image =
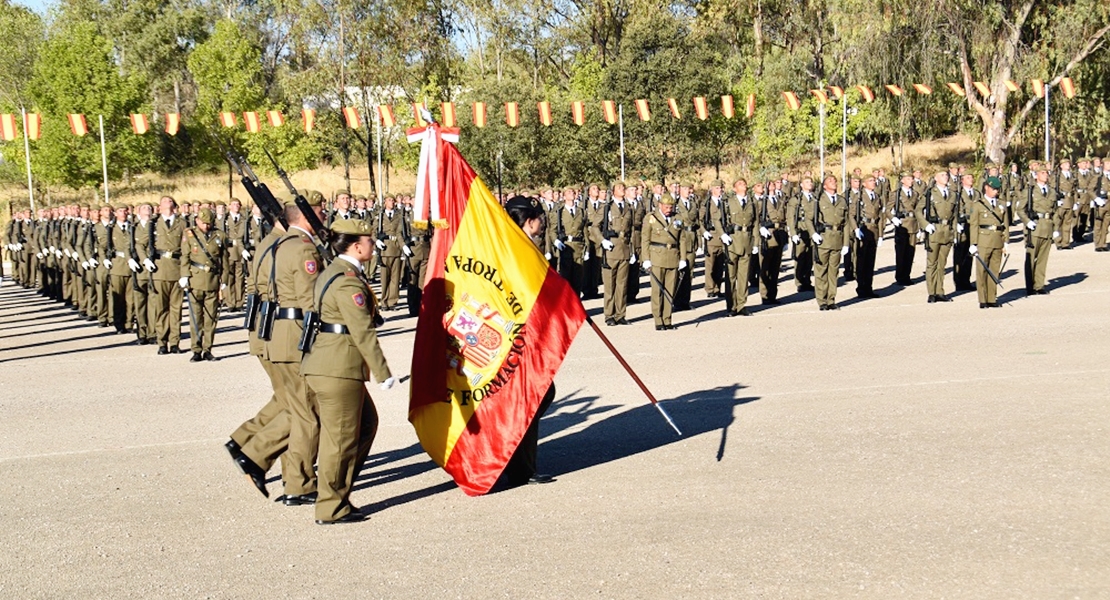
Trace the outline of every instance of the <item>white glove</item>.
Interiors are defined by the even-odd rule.
[[[974,255],[978,254],[978,250],[977,245],[972,244],[974,245],[970,245],[969,250],[970,255]]]
[[[1035,230],[1036,228],[1036,223],[1031,220],[1026,223],[1026,227],[1031,231]]]
[[[88,260],[81,262],[81,266],[86,270],[88,270],[90,268],[90,264]]]
[[[647,260],[643,261],[642,266],[645,270],[650,270],[652,266],[652,264],[650,260]]]
[[[573,242],[574,240],[573,236],[572,235],[568,235],[567,238],[567,242]]]
[[[408,245],[403,245],[402,247],[402,251],[405,256],[410,257],[414,255]]]
[[[794,244],[798,244],[802,241],[799,235],[794,235],[790,237],[792,238],[791,239]]]
[[[766,227],[761,226],[759,229],[759,234],[764,238],[769,238],[770,236],[770,231],[765,228]]]
[[[842,246],[841,252],[841,256],[843,256],[847,255],[849,251],[849,247],[847,246]]]
[[[957,233],[962,233],[964,230],[964,225],[959,223],[957,223]]]
[[[138,272],[140,268],[139,263],[133,259],[128,259],[128,263],[129,269],[134,272]]]
[[[919,230],[916,235],[918,241],[924,240],[925,236],[925,232],[923,230]]]
[[[864,239],[864,235],[861,229],[862,228],[856,228],[854,233],[858,240],[862,240]]]
[[[677,219],[673,221],[673,226],[677,229],[681,229],[683,226],[683,221]]]
[[[695,252],[696,256],[700,256],[699,257],[704,255],[704,250],[702,247],[698,247]]]
[[[249,251],[244,249],[241,253],[244,260],[245,260],[249,261],[251,256],[250,252]]]
[[[546,260],[550,261],[551,259],[552,258],[550,253],[545,253],[545,255],[544,255]]]
[[[375,245],[379,250],[384,250],[386,246],[384,242],[381,240],[376,240]]]
[[[112,268],[112,264],[110,260],[106,259],[102,261],[103,266],[107,269],[111,269]]]
[[[936,230],[935,224],[929,223],[925,228],[926,233],[931,234],[933,234]]]
[[[43,257],[43,255],[41,251],[40,251],[36,253],[36,257],[41,260]]]
[[[885,239],[881,236],[879,236],[877,242],[877,246],[880,247],[883,245],[883,239]]]
[[[63,249],[63,252],[66,257],[70,257],[71,255],[71,251],[67,248],[68,249]],[[9,245],[9,249],[15,250],[16,249],[11,246],[13,245]]]
[[[156,268],[155,264],[148,258],[143,260],[143,266],[150,272],[155,272]]]
[[[1072,210],[1074,211],[1078,211],[1079,207],[1078,204],[1073,204]]]
[[[22,243],[17,243],[16,246],[16,251],[22,251],[24,247]]]
[[[821,244],[823,241],[823,236],[820,234],[814,233],[811,237],[815,244]]]
[[[396,382],[395,378],[391,376],[381,383],[379,387],[383,390],[387,390],[393,387]]]
[[[891,219],[891,223],[896,227],[901,226],[902,222],[900,218],[896,217],[892,217]]]
[[[607,240],[603,240],[601,246],[602,244],[603,249],[607,251],[612,251],[614,247],[614,245],[611,241]]]
[[[57,253],[57,249],[53,246],[50,246],[49,248],[49,252],[52,253]]]
[[[1094,205],[1095,203],[1098,207],[1102,207],[1106,205],[1106,200],[1104,199],[1099,198],[1095,200],[1094,201]]]
[[[54,249],[54,253],[56,257],[60,258],[63,256],[60,250]]]
[[[1063,206],[1063,200],[1057,200],[1056,204],[1058,205],[1056,206]]]
[[[752,249],[751,251],[752,255],[758,255],[759,251],[759,246],[755,244],[753,244]]]
[[[189,287],[189,281],[188,277],[183,277],[179,279],[179,285],[182,289],[186,289],[186,291]]]
[[[555,241],[554,239],[554,244],[555,248],[561,251],[565,249],[565,246],[562,241],[561,241],[557,239]]]
[[[637,261],[637,256],[633,252],[630,257],[630,264],[634,265]]]
[[[703,234],[703,238],[707,241],[711,240],[713,236],[713,234],[709,231],[705,231]]]
[[[684,260],[680,260],[678,264],[678,269],[682,270],[686,268],[687,264],[688,263]]]
[[[1053,231],[1052,238],[1055,239],[1059,238],[1061,234],[1060,233],[1059,231]]]
[[[732,237],[727,234],[722,234],[721,237],[721,241],[726,245],[731,245],[732,241]]]
[[[583,257],[583,261],[589,261],[590,259],[590,255],[589,251],[584,251]]]

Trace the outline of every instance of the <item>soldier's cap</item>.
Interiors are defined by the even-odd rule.
[[[903,171],[899,173],[899,179],[906,178],[911,178],[913,177],[911,172],[905,171]]]
[[[122,210],[126,210],[130,209],[130,206],[126,204],[120,203],[118,203],[112,206],[114,212],[115,211]]]
[[[1059,162],[1059,165],[1068,164],[1070,165],[1071,163],[1070,159],[1066,158],[1062,158]]]
[[[214,212],[210,209],[207,208],[200,210],[200,211],[197,217],[197,222],[206,223],[210,225],[214,223]]]
[[[566,192],[572,192],[577,194],[578,190],[575,186],[571,185],[572,186],[565,186],[562,191],[565,193]]]
[[[367,201],[367,197],[364,195],[359,195],[355,197],[356,202],[357,201]]]
[[[985,181],[986,185],[997,190],[1002,190],[1002,182],[1000,178],[995,176],[990,176],[992,177],[987,177]]]
[[[531,212],[541,210],[541,206],[540,202],[537,198],[520,195],[516,195],[507,200],[504,206],[506,211],[515,210],[526,212]]]
[[[675,202],[674,198],[668,193],[664,192],[658,201],[659,205],[669,205],[674,206]]]
[[[350,196],[350,194],[349,190],[345,189],[339,189],[334,192],[333,198],[334,197],[338,198],[337,197],[341,195],[346,195]]]
[[[714,180],[710,183],[710,187],[717,187],[724,188],[724,182],[719,179],[715,179],[717,180]]]
[[[951,169],[955,169],[959,168],[959,165],[958,164],[954,162],[950,162],[949,164],[948,162],[948,168]]]
[[[227,203],[221,200],[219,200],[214,203],[215,206],[220,207],[220,206],[225,207],[227,206]]]
[[[1080,163],[1084,163],[1084,162],[1088,163],[1092,162],[1090,157],[1082,157],[1076,162]]]
[[[337,219],[333,224],[330,230],[334,233],[341,234],[365,236],[373,235],[373,232],[367,222],[361,219]]]

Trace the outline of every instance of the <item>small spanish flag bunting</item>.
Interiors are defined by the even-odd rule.
[[[1060,82],[1060,87],[1066,98],[1071,99],[1075,97],[1076,93],[1076,87],[1071,77],[1063,77]]]
[[[315,126],[316,110],[306,108],[302,110],[302,117],[304,128],[306,133],[310,133],[314,130]]]
[[[651,116],[647,99],[637,99],[635,102],[636,110],[641,121],[650,121]]]
[[[704,97],[695,97],[693,101],[697,118],[704,121],[708,118],[708,110],[706,100]]]
[[[864,101],[868,103],[873,102],[875,97],[873,91],[869,87],[862,85],[856,85],[858,92],[859,90]]]
[[[257,112],[250,111],[242,113],[246,129],[250,133],[258,133],[261,129],[261,122]]]
[[[918,94],[925,95],[929,95],[934,91],[931,87],[924,84],[916,83],[912,85],[914,89]]]
[[[542,101],[537,104],[540,122],[545,126],[551,126],[552,120],[550,102],[546,101]]]
[[[844,91],[842,87],[838,86],[829,86],[829,88],[833,93],[835,97],[839,100],[843,99],[844,95]]]
[[[427,127],[427,122],[423,119],[422,110],[426,107],[424,107],[423,103],[412,103],[412,109],[414,122],[416,127]]]
[[[505,104],[506,116],[506,124],[510,127],[516,128],[520,123],[519,106],[517,102],[508,102]]]
[[[746,106],[746,117],[750,119],[754,116],[756,105],[756,97],[754,93],[748,95]]]
[[[966,92],[964,88],[960,85],[954,82],[948,82],[946,85],[950,90],[958,96],[962,97],[966,97]]]
[[[1045,94],[1045,85],[1043,80],[1037,79],[1032,79],[1031,82],[1033,89],[1034,93],[1037,98],[1043,98]]]
[[[1020,85],[1012,80],[1005,80],[1004,84],[1010,92],[1018,92],[1020,89]]]
[[[16,124],[15,115],[10,113],[0,115],[0,139],[7,141],[14,141],[18,136],[18,131]]]
[[[149,131],[149,123],[145,114],[131,114],[130,119],[134,133],[138,135],[143,135]]]
[[[449,128],[453,128],[457,126],[456,110],[453,102],[442,102],[441,107],[443,125]]]
[[[236,127],[237,123],[235,114],[231,112],[220,112],[219,118],[221,125],[225,128],[232,128]]]
[[[42,119],[41,114],[35,113],[26,113],[26,126],[27,136],[29,140],[37,140],[41,138],[42,132]]]
[[[616,124],[618,120],[618,113],[615,102],[610,100],[602,101],[602,107],[604,118],[608,124]]]
[[[985,97],[989,97],[991,95],[991,91],[989,87],[983,82],[979,81],[974,81],[973,85],[980,94]]]
[[[342,109],[347,127],[353,129],[358,129],[360,125],[360,117],[356,107],[346,106]]]
[[[903,89],[896,85],[891,84],[883,86],[893,95],[899,97],[903,95]]]
[[[68,114],[68,120],[73,134],[77,136],[83,136],[88,133],[88,129],[85,117],[83,114]]]
[[[165,131],[169,136],[174,136],[178,133],[180,126],[180,113],[167,113],[165,116]]]
[[[787,105],[791,110],[798,110],[802,104],[796,94],[792,91],[788,91],[782,93],[782,94]]]
[[[387,105],[378,105],[377,110],[379,119],[383,127],[389,128],[396,126],[396,121],[391,107]]]
[[[677,102],[675,98],[668,98],[668,107],[674,119],[680,119],[681,117],[678,107]]]
[[[826,92],[822,90],[816,89],[811,89],[810,92],[822,105],[828,103],[828,96]]]
[[[267,118],[270,126],[275,127],[279,127],[283,126],[284,122],[284,116],[282,112],[278,110],[268,110],[267,113]]]
[[[576,125],[581,126],[585,123],[584,101],[574,101],[571,103],[572,117],[573,121]]]
[[[482,102],[475,102],[472,106],[472,111],[473,123],[476,127],[481,128],[485,127],[487,122],[487,110],[486,103]]]
[[[733,98],[731,95],[723,95],[721,98],[721,105],[722,115],[726,118],[730,119],[735,116]]]

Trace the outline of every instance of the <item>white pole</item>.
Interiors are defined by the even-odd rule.
[[[382,127],[381,118],[375,119],[377,138],[377,152],[378,182],[377,189],[378,203],[379,207],[382,206],[383,200],[383,195],[382,154]]]
[[[99,122],[100,142],[102,154],[102,164],[104,183],[104,202],[109,204],[110,200],[108,182],[108,176],[106,156],[106,149],[104,137],[103,116],[99,115]]]
[[[625,180],[625,151],[624,142],[623,119],[623,105],[619,103],[618,108],[619,140],[620,138],[620,157],[621,181]]]
[[[1044,148],[1044,159],[1046,163],[1050,161],[1050,103],[1049,99],[1050,91],[1050,86],[1048,82],[1045,82],[1044,90],[1045,100],[1045,111],[1044,115],[1045,119]]]
[[[824,133],[825,127],[825,103],[820,103],[819,107],[820,123],[819,127],[820,135],[820,146],[819,150],[820,160],[820,178],[823,182],[825,175],[825,147],[824,149],[825,139]]]
[[[27,176],[30,207],[32,214],[35,213],[35,204],[33,190],[33,185],[29,147],[29,142],[27,120],[27,114],[25,108],[21,105],[21,112],[23,119],[23,127],[25,151],[25,159]]]
[[[843,117],[842,126],[842,185],[844,190],[848,190],[847,175],[846,148],[847,105],[848,94],[845,90],[842,100]]]

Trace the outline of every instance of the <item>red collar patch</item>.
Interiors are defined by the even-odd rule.
[[[309,274],[317,274],[317,264],[315,260],[307,260],[304,264],[305,271]]]

